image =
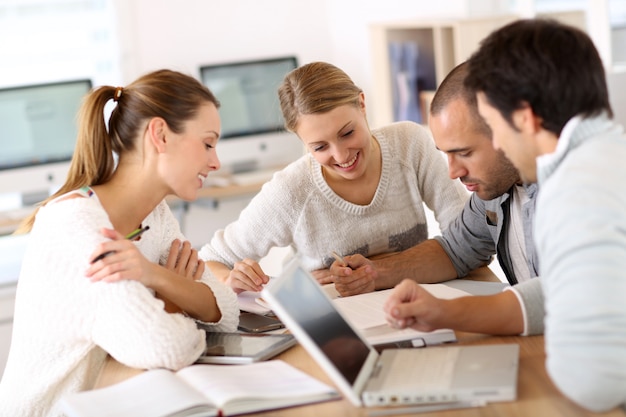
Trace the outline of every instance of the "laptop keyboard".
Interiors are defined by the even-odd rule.
[[[391,363],[391,368],[385,383],[386,390],[392,390],[395,388],[405,388],[407,385],[407,381],[411,381],[411,385],[418,385],[425,388],[434,390],[445,389],[451,386],[453,373],[458,355],[460,351],[457,347],[446,347],[444,348],[427,348],[419,349],[419,353],[414,349],[401,349],[396,352]]]

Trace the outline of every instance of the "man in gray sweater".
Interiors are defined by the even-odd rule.
[[[407,277],[418,283],[434,283],[465,276],[471,271],[490,262],[495,253],[511,287],[497,295],[465,297],[452,300],[439,300],[417,285],[412,289],[420,300],[420,327],[425,331],[444,327],[465,331],[498,334],[535,334],[543,332],[543,300],[538,280],[530,279],[537,276],[538,265],[532,237],[532,224],[537,186],[522,184],[517,170],[501,151],[493,150],[491,131],[478,112],[475,94],[467,90],[463,84],[467,71],[467,64],[461,64],[451,71],[438,89],[431,104],[429,124],[437,147],[448,156],[450,177],[459,179],[473,194],[457,219],[438,236],[397,254],[379,259],[367,259],[359,255],[345,256],[348,268],[336,263],[331,268],[337,291],[344,296],[393,287]]]

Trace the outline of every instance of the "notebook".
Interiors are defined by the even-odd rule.
[[[457,341],[455,332],[450,329],[439,329],[429,332],[424,332],[409,328],[401,329],[391,328],[387,323],[383,309],[384,304],[390,293],[391,289],[372,292],[346,297],[335,296],[336,292],[324,285],[324,290],[343,316],[351,323],[353,327],[357,328],[367,341],[378,349],[391,346],[400,347],[414,347],[429,346]],[[449,299],[469,295],[469,293],[441,284],[422,284],[422,287],[438,298]]]
[[[499,401],[511,401],[516,399],[519,346],[515,344],[468,346],[451,345],[435,347],[396,349],[386,349],[380,353],[345,319],[310,273],[302,268],[295,256],[284,268],[282,274],[267,285],[262,292],[262,296],[298,341],[327,374],[347,398],[356,406],[383,406],[470,402],[477,404]]]

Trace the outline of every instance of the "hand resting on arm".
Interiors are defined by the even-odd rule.
[[[197,319],[207,322],[218,322],[221,317],[213,292],[208,286],[198,281],[204,272],[204,264],[198,260],[197,253],[188,242],[182,243],[176,239],[172,244],[165,267],[147,260],[135,245],[115,230],[109,229],[103,229],[102,234],[112,240],[99,244],[89,259],[93,259],[104,251],[113,253],[90,265],[86,272],[86,276],[92,281],[115,282],[121,280],[136,280],[151,289],[166,302],[166,311],[171,312],[177,312],[182,311]]]

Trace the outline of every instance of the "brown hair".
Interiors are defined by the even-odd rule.
[[[465,87],[464,82],[468,72],[468,68],[467,61],[458,65],[448,73],[437,89],[430,105],[430,114],[435,117],[442,112],[451,102],[457,99],[461,99],[466,105],[468,109],[470,118],[472,121],[474,131],[484,135],[491,139],[492,132],[489,126],[478,112],[478,106],[475,92]]]
[[[196,116],[200,106],[209,102],[219,108],[219,102],[211,92],[195,78],[181,73],[169,70],[159,70],[144,75],[126,87],[102,86],[93,90],[85,97],[78,115],[78,132],[76,145],[66,180],[57,192],[39,204],[41,206],[59,196],[82,187],[106,183],[114,173],[116,165],[115,154],[119,156],[135,149],[137,140],[146,121],[155,117],[163,118],[170,129],[176,133],[182,133],[184,122]],[[37,210],[25,219],[15,233],[28,233],[32,228]],[[103,116],[105,106],[112,98],[117,104],[111,113],[107,126]]]
[[[286,75],[278,90],[278,94],[282,113],[285,121],[285,128],[294,133],[297,127],[300,115],[307,114],[324,113],[346,104],[359,106],[359,96],[362,90],[356,86],[345,72],[329,63],[321,62],[313,62],[293,70]]]

